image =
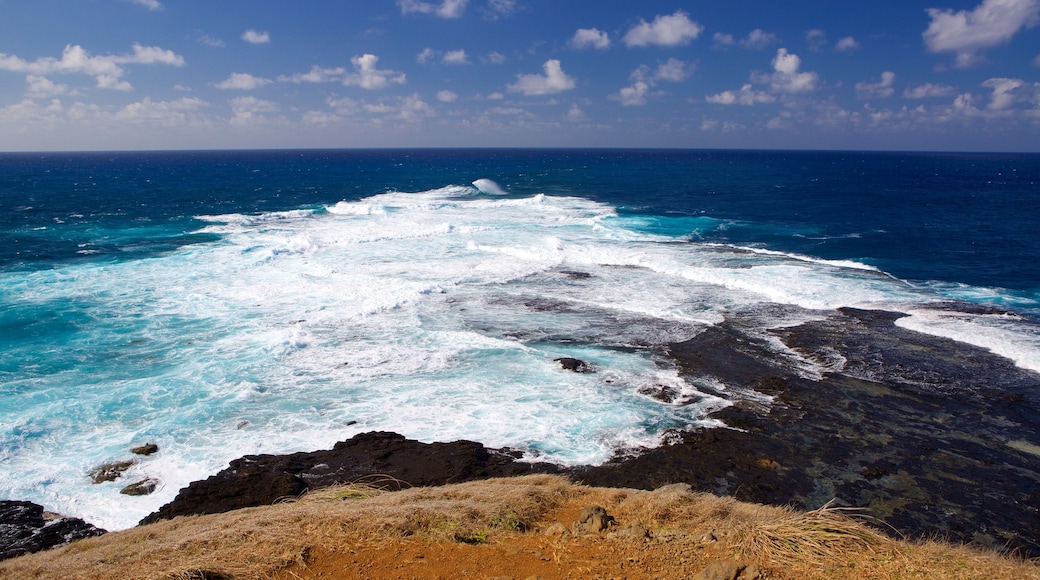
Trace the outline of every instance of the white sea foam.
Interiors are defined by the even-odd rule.
[[[111,529],[129,526],[170,499],[188,482],[208,476],[241,455],[319,449],[368,430],[391,430],[426,441],[466,438],[525,450],[528,457],[570,464],[605,461],[619,448],[657,445],[666,429],[715,424],[706,413],[746,396],[766,405],[769,400],[727,385],[691,383],[653,355],[653,348],[690,338],[737,312],[766,329],[820,316],[807,310],[850,306],[890,308],[913,313],[899,324],[983,346],[1036,370],[1040,348],[1034,328],[1011,318],[954,315],[914,309],[936,297],[860,264],[729,246],[699,244],[626,226],[611,206],[569,196],[485,197],[477,184],[416,193],[389,192],[316,210],[202,217],[219,240],[148,259],[116,263],[83,263],[46,271],[0,273],[0,295],[8,308],[40,323],[34,332],[51,337],[16,345],[4,355],[20,362],[20,375],[3,374],[0,411],[0,495],[29,499]],[[122,481],[91,486],[84,474],[103,462],[126,457],[130,445],[158,442],[161,453],[141,460]],[[162,488],[150,496],[128,499],[117,492],[127,482],[145,476],[161,479]],[[585,375],[564,371],[553,359],[566,355],[591,362],[600,372]],[[842,361],[794,361],[807,376],[827,371]],[[671,403],[654,398],[655,388],[676,394]],[[773,343],[779,355],[798,358],[780,343]]]
[[[490,179],[482,178],[474,181],[472,185],[485,194],[498,196],[507,195],[507,192],[497,183]]]

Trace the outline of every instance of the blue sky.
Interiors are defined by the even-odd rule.
[[[644,147],[1040,151],[1040,0],[825,0],[692,2],[647,0],[299,0],[0,0],[0,151],[340,147]]]

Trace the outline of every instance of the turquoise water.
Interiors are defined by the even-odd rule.
[[[391,430],[426,441],[464,438],[522,449],[529,458],[571,464],[602,462],[623,449],[657,445],[667,430],[713,424],[708,412],[747,398],[768,405],[769,398],[737,385],[695,385],[681,377],[664,354],[666,344],[687,339],[731,316],[753,321],[761,333],[821,317],[844,305],[907,312],[899,325],[985,347],[1027,369],[1040,371],[1038,239],[1033,233],[1040,173],[1039,156],[635,151],[491,151],[256,152],[39,155],[0,155],[0,423],[0,496],[32,500],[112,529],[129,526],[173,497],[187,482],[206,477],[241,455],[326,448],[363,430]],[[161,453],[140,461],[120,482],[91,485],[85,473],[148,440],[160,444]],[[131,499],[117,493],[124,484],[147,475],[163,482],[154,495]],[[829,370],[775,342],[776,351],[807,377]],[[552,361],[565,355],[590,361],[599,372],[575,375]],[[668,402],[651,395],[664,387],[677,394]],[[954,300],[1003,309],[958,308]]]

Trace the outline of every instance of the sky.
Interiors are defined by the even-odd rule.
[[[1040,151],[1040,0],[729,0],[723,1],[587,0],[0,0],[0,151],[439,147],[626,147],[974,151]]]

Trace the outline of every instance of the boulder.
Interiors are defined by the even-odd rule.
[[[221,513],[240,508],[271,504],[280,499],[299,496],[305,491],[329,486],[362,482],[393,490],[414,486],[432,486],[487,478],[558,472],[560,468],[552,464],[520,462],[506,451],[486,448],[479,443],[468,441],[425,444],[394,433],[370,431],[336,444],[333,449],[282,455],[250,455],[232,461],[228,467],[215,475],[181,489],[173,501],[141,520],[145,524],[182,515]]]
[[[88,475],[95,484],[113,481],[121,477],[123,473],[135,464],[135,461],[113,461],[100,466],[89,472]]]
[[[592,364],[576,358],[568,357],[555,358],[553,362],[558,362],[564,370],[566,370],[578,373],[593,373],[595,370]]]
[[[153,478],[147,478],[142,480],[132,483],[124,487],[119,493],[132,496],[148,495],[154,492],[158,488],[159,481]]]
[[[141,446],[135,447],[131,449],[131,453],[138,455],[142,455],[147,456],[156,453],[159,449],[158,445],[153,443],[148,443]]]
[[[2,560],[61,546],[78,539],[102,535],[107,531],[94,526],[78,518],[46,517],[42,506],[27,501],[0,501],[0,560]]]

